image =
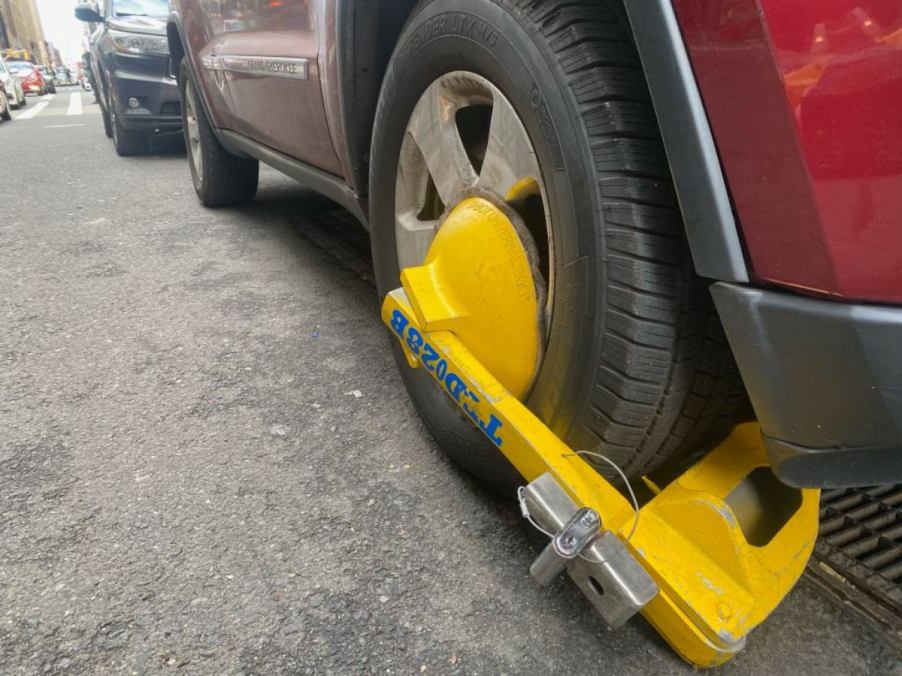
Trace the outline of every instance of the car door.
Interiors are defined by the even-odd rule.
[[[215,20],[206,24],[214,33],[203,66],[221,69],[228,93],[226,98],[232,114],[230,122],[234,130],[280,152],[337,175],[342,173],[332,141],[324,107],[319,65],[320,49],[324,40],[326,9],[335,0],[218,0]]]

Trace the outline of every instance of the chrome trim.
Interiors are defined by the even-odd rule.
[[[222,71],[222,66],[220,60],[217,56],[213,56],[207,55],[200,58],[201,65],[208,70],[215,71]]]
[[[309,62],[308,58],[264,57],[240,55],[220,55],[216,56],[205,56],[200,59],[204,68],[213,71],[224,71],[248,75],[278,77],[290,79],[307,80],[309,71],[308,66]]]

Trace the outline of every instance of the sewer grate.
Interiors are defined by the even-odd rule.
[[[882,486],[848,489],[824,490],[821,497],[819,534],[809,571],[816,581],[844,603],[863,613],[890,633],[890,637],[897,641],[902,640],[902,483]]]

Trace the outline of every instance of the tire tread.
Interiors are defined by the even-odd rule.
[[[202,105],[198,104],[197,116],[199,133],[201,137],[201,152],[203,156],[203,169],[199,187],[195,184],[197,194],[204,207],[213,208],[236,206],[250,202],[257,193],[259,178],[259,164],[257,160],[237,156],[227,151],[219,141],[208,119]],[[186,64],[182,62],[180,69],[180,91],[184,94],[184,78],[190,77]],[[182,118],[185,128],[185,143],[191,165],[190,142],[187,137],[187,125]],[[183,106],[183,111],[188,107]]]
[[[554,54],[592,151],[604,223],[604,247],[607,263],[607,294],[604,320],[605,334],[588,405],[569,433],[571,444],[601,444],[629,475],[645,474],[670,459],[692,459],[726,433],[746,401],[745,390],[708,293],[708,283],[695,275],[668,163],[648,89],[622,4],[614,0],[585,0],[549,3],[545,0],[498,0],[532,29]],[[599,470],[610,477],[610,471],[600,464]]]

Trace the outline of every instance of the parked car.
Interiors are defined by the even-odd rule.
[[[11,104],[4,87],[0,82],[0,120],[8,121],[12,119],[11,110]]]
[[[5,61],[0,60],[0,84],[4,89],[10,102],[10,108],[16,109],[27,104],[27,100],[23,90],[21,81],[10,72],[7,67]]]
[[[68,67],[60,67],[55,70],[58,86],[70,86],[76,84]]]
[[[82,61],[79,65],[78,72],[78,80],[82,89],[94,93],[94,102],[99,104],[99,98],[97,92],[97,88],[93,80],[94,76],[92,65],[93,59],[89,51],[82,54]],[[106,127],[106,119],[104,123]]]
[[[37,67],[43,77],[49,93],[56,93],[56,89],[58,82],[55,71],[53,68],[42,65],[38,65]]]
[[[665,469],[718,441],[752,401],[776,475],[794,486],[837,486],[902,481],[902,116],[902,17],[896,0],[818,3],[739,3],[638,0],[524,3],[504,0],[216,2],[173,0],[168,30],[174,72],[179,76],[191,176],[200,202],[212,208],[249,202],[257,189],[259,160],[272,165],[345,206],[370,230],[379,295],[399,286],[399,269],[421,263],[443,213],[475,190],[508,205],[531,234],[547,299],[544,356],[525,402],[572,448],[600,448],[631,477]],[[402,377],[419,413],[444,449],[461,465],[496,486],[510,483],[510,466],[421,371],[401,364]]]
[[[22,89],[25,94],[33,94],[42,95],[50,92],[50,86],[45,80],[41,72],[36,65],[31,62],[22,60],[6,60],[6,66],[10,73],[19,80]]]
[[[169,75],[169,54],[166,33],[167,0],[108,0],[101,11],[96,3],[76,5],[75,14],[79,20],[98,25],[90,40],[91,64],[105,131],[112,139],[119,155],[135,155],[146,150],[148,138],[153,134],[181,130],[180,97],[176,80]]]

